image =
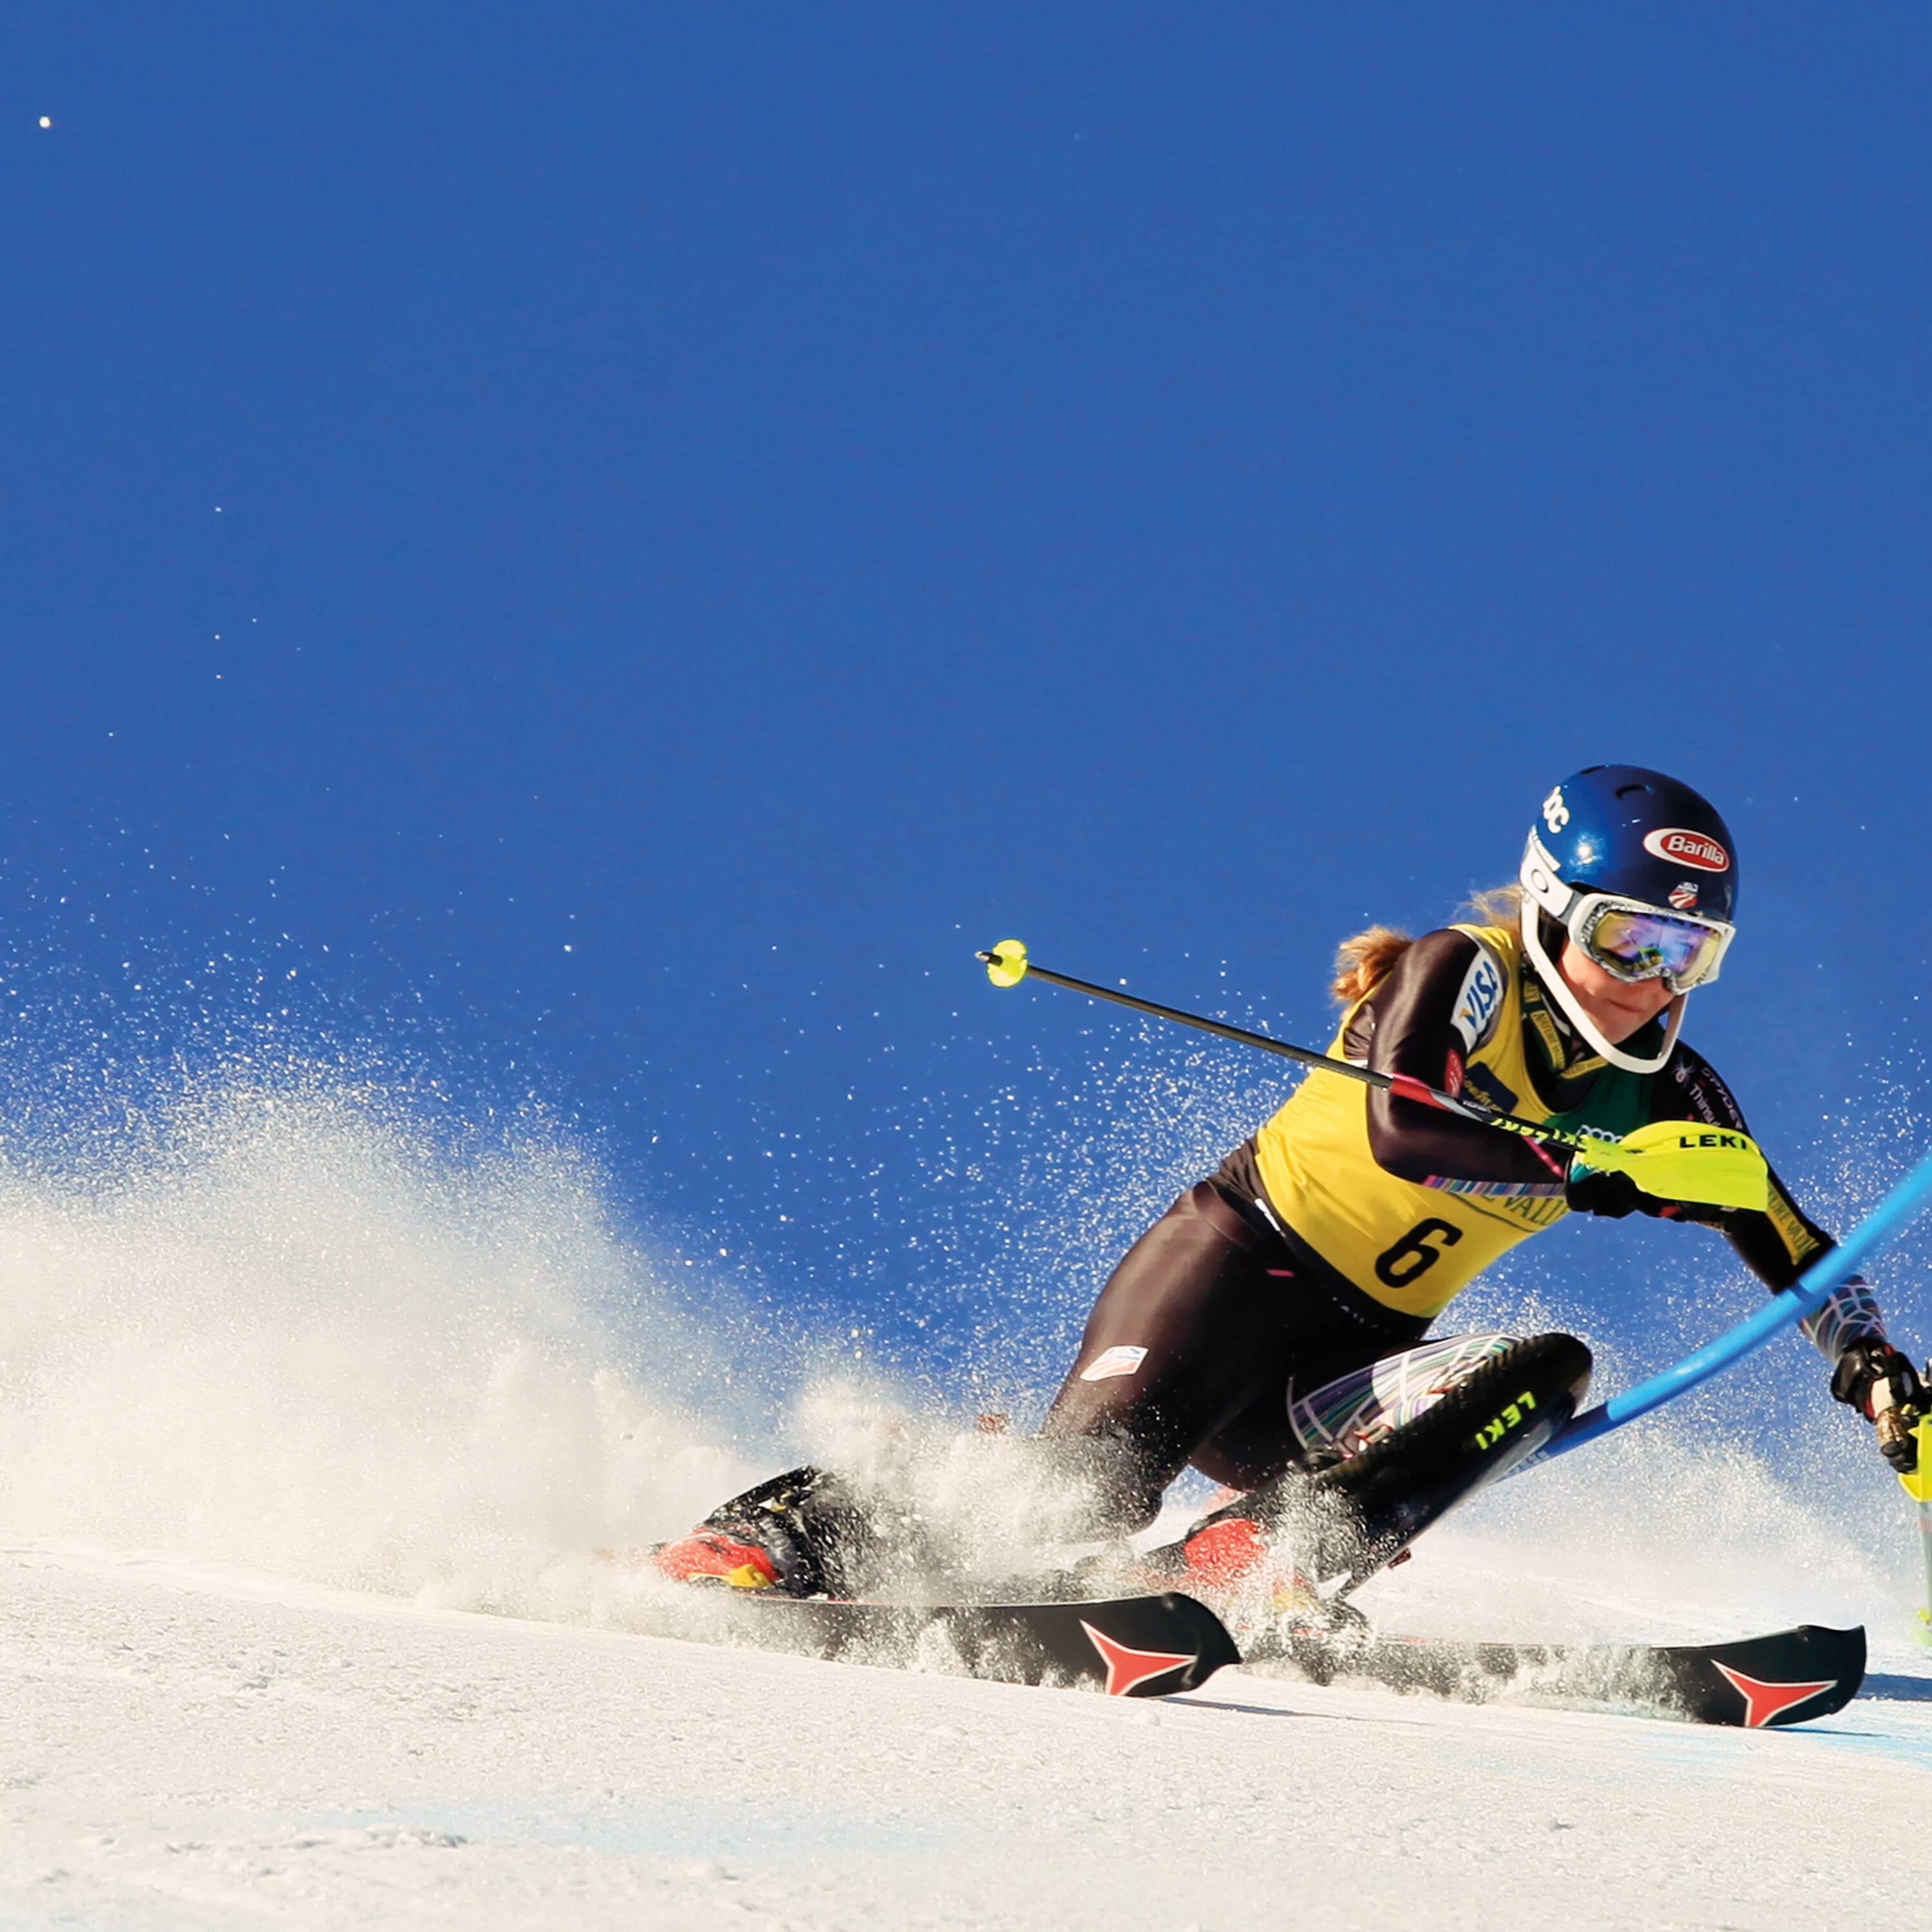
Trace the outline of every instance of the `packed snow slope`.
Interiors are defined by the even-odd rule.
[[[1234,1672],[1159,1707],[711,1647],[701,1600],[620,1559],[785,1458],[922,1454],[926,1478],[998,1538],[1016,1446],[831,1365],[809,1335],[778,1332],[614,1222],[594,1168],[540,1130],[454,1134],[375,1090],[292,1070],[202,1083],[96,1138],[0,1126],[0,1927],[578,1926],[1252,1928],[1270,1923],[1914,1928],[1921,1921],[1932,1686],[1906,1639],[1917,1580],[1909,1514],[1856,1425],[1834,1415],[1773,1466],[1688,1405],[1480,1499],[1363,1598],[1386,1627],[1504,1637],[1720,1637],[1801,1621],[1867,1623],[1877,1640],[1872,1693],[1827,1724],[1756,1735],[1516,1705],[1468,1708]]]
[[[1778,1732],[1719,1732],[1617,1715],[1445,1704],[1225,1673],[1196,1695],[1152,1704],[729,1651],[633,1634],[480,1616],[133,1559],[16,1544],[0,1554],[0,1692],[7,1712],[0,1800],[0,1924],[198,1932],[272,1926],[526,1928],[1151,1928],[1240,1932],[1268,1924],[1699,1928],[1916,1927],[1922,1919],[1923,1825],[1932,1753],[1932,1681],[1893,1676],[1830,1724]]]

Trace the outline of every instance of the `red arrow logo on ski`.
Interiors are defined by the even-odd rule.
[[[1763,1727],[1786,1711],[1835,1687],[1838,1678],[1808,1682],[1782,1683],[1760,1681],[1713,1659],[1716,1668],[1746,1700],[1745,1727]]]
[[[1130,1695],[1142,1684],[1198,1661],[1198,1654],[1169,1653],[1132,1648],[1112,1637],[1094,1625],[1082,1619],[1081,1626],[1106,1667],[1106,1694],[1111,1696]]]

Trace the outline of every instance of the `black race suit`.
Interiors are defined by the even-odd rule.
[[[1267,1195],[1251,1140],[1232,1151],[1212,1177],[1193,1186],[1135,1244],[1106,1282],[1086,1327],[1079,1353],[1042,1426],[1046,1437],[1083,1440],[1106,1485],[1108,1512],[1123,1530],[1151,1521],[1167,1485],[1190,1463],[1215,1480],[1248,1490],[1283,1473],[1301,1452],[1288,1417],[1290,1384],[1300,1394],[1421,1339],[1430,1320],[1390,1307],[1340,1274],[1299,1237]],[[1454,928],[1419,939],[1351,1014],[1342,1041],[1348,1058],[1453,1090],[1462,1066],[1454,1009],[1477,953],[1477,940]],[[1435,1187],[1474,1182],[1548,1194],[1561,1188],[1548,1156],[1529,1144],[1445,1112],[1376,1091],[1367,1097],[1370,1144],[1376,1163],[1391,1174]],[[1774,1175],[1770,1211],[1665,1208],[1666,1215],[1718,1226],[1746,1264],[1774,1292],[1790,1287],[1832,1240],[1798,1209]],[[1533,982],[1522,988],[1525,1054],[1542,1101],[1553,1112],[1576,1107],[1604,1066]],[[1700,1055],[1682,1043],[1648,1083],[1648,1117],[1747,1130],[1730,1090]],[[1862,1284],[1844,1288],[1804,1325],[1828,1360],[1854,1336],[1883,1334],[1876,1306]]]

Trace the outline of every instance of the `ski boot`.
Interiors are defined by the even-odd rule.
[[[716,1581],[739,1590],[758,1591],[776,1588],[780,1579],[778,1565],[770,1549],[764,1544],[720,1530],[699,1528],[685,1538],[655,1546],[650,1552],[650,1559],[662,1573],[675,1581],[692,1582]]]
[[[650,1554],[658,1569],[674,1580],[754,1592],[771,1591],[798,1598],[850,1596],[860,1587],[878,1553],[880,1539],[871,1516],[849,1486],[830,1472],[807,1465],[776,1477],[719,1506],[688,1536],[657,1546]]]
[[[1196,1597],[1216,1612],[1251,1661],[1286,1656],[1316,1682],[1333,1674],[1338,1658],[1371,1640],[1366,1618],[1346,1598],[1347,1578],[1323,1580],[1306,1551],[1306,1522],[1300,1540],[1283,1520],[1270,1486],[1249,1495],[1237,1496],[1196,1523],[1179,1543],[1150,1553],[1152,1559],[1165,1558],[1166,1586]]]
[[[1333,1586],[1323,1589],[1302,1562],[1293,1537],[1284,1534],[1272,1508],[1270,1489],[1248,1494],[1228,1493],[1221,1505],[1198,1520],[1178,1541],[1150,1550],[1137,1561],[1133,1580],[1142,1589],[1179,1591],[1213,1609],[1250,1658],[1279,1656],[1294,1642],[1304,1641],[1325,1652],[1366,1635],[1366,1622]]]

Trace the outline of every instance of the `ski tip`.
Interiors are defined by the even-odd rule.
[[[1864,1682],[1868,1639],[1863,1625],[1844,1628],[1808,1624],[1765,1636],[1709,1646],[1677,1655],[1702,1658],[1707,1674],[1682,1682],[1692,1714],[1707,1722],[1756,1729],[1799,1724],[1833,1714],[1851,1701]]]
[[[1200,1666],[1196,1683],[1204,1681],[1216,1670],[1240,1664],[1243,1660],[1239,1647],[1220,1616],[1212,1608],[1190,1596],[1177,1592],[1162,1593],[1159,1600],[1191,1625],[1198,1639]]]

